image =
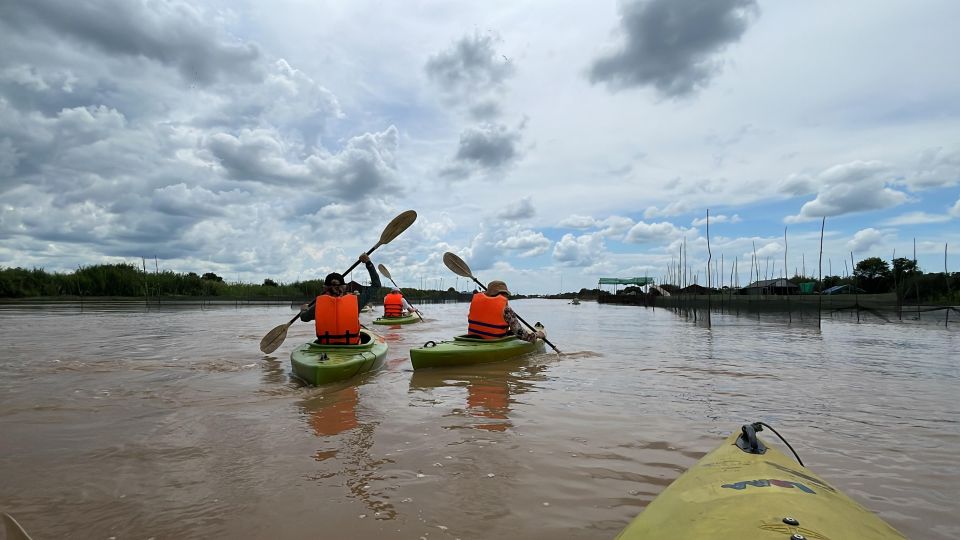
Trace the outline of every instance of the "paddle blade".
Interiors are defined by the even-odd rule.
[[[2,514],[6,532],[6,538],[9,540],[32,540],[26,532],[14,518],[6,513]]]
[[[408,228],[412,224],[414,223],[417,217],[417,213],[413,210],[408,210],[400,214],[396,217],[386,226],[381,235],[379,243],[383,245],[387,244]]]
[[[392,279],[391,275],[387,269],[383,264],[378,264],[378,269],[381,275],[382,275],[388,279]]]
[[[273,329],[264,336],[260,343],[260,349],[263,353],[268,354],[276,350],[285,340],[290,323],[286,323],[278,326]]]
[[[473,279],[472,273],[469,267],[462,259],[452,252],[446,252],[443,256],[443,261],[447,268],[459,276]]]

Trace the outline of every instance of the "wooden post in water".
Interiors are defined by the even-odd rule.
[[[852,272],[853,283],[855,294],[855,306],[857,317],[857,321],[859,324],[860,320],[859,314],[860,308],[859,303],[858,284],[855,273],[855,271]],[[850,255],[851,265],[851,269],[855,268],[853,252],[851,250]]]
[[[825,215],[822,219],[820,240],[819,261],[819,285],[818,310],[818,329],[822,325],[821,321],[822,317],[822,300],[823,294],[822,271],[823,235],[824,237]]]
[[[896,249],[894,248],[892,256],[891,265],[893,271],[893,275],[894,285],[897,302],[898,320],[902,321],[902,296],[900,290],[898,286],[896,270],[895,266],[896,256]],[[901,284],[902,286],[902,279]]]
[[[78,289],[78,294],[80,298],[81,313],[83,313],[84,306],[83,305],[83,298],[81,286],[80,281],[80,275],[81,267],[82,266],[78,265],[78,270],[76,276],[77,285]]]
[[[145,265],[145,257],[142,257],[142,263],[144,278],[144,286],[145,304],[145,308],[149,311],[149,301],[148,292],[147,277],[147,273]]]
[[[944,250],[944,270],[947,292],[948,303],[952,298],[950,287],[950,277],[948,271],[947,261],[948,245],[949,244],[945,243]],[[945,328],[948,327],[949,319],[950,308],[948,307],[945,311]]]
[[[788,273],[787,268],[787,257],[788,249],[787,230],[787,226],[785,226],[784,233],[784,262],[783,269],[784,281],[784,285],[788,282],[786,277]],[[792,314],[790,306],[789,289],[787,289],[786,292],[787,300],[788,322],[792,323]]]
[[[920,320],[921,313],[920,306],[920,302],[919,281],[918,277],[915,271],[914,275],[915,295],[915,301],[917,313],[917,319]],[[916,240],[914,236],[913,241],[913,260],[914,268],[917,269],[916,256]]]
[[[161,301],[160,298],[161,294],[160,293],[160,284],[158,264],[158,260],[155,254],[155,275],[157,283],[157,291],[156,289],[158,306],[159,306]]]

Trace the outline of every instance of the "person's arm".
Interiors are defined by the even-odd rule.
[[[517,338],[532,342],[536,339],[536,335],[528,332],[524,329],[514,311],[508,306],[504,308],[503,316],[509,327],[509,333],[515,335]]]
[[[407,298],[402,298],[402,308],[411,313],[417,312],[416,308],[413,308],[406,299]]]
[[[504,318],[509,326],[509,332],[513,334],[518,338],[530,342],[532,342],[539,338],[542,339],[546,337],[542,331],[529,332],[522,325],[517,316],[511,308],[508,305],[504,310]]]
[[[379,290],[382,286],[379,275],[374,265],[364,253],[360,258],[360,259],[365,265],[370,278],[370,286],[362,288],[358,299],[358,309],[362,309],[363,306],[370,302],[374,292]]]
[[[306,308],[310,307],[310,304],[303,304],[301,307],[300,321],[305,322],[309,322],[315,320],[315,307],[308,309]]]

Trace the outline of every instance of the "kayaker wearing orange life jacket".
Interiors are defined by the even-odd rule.
[[[299,319],[304,322],[315,321],[317,343],[328,344],[359,344],[360,327],[359,316],[360,307],[367,303],[375,290],[381,287],[380,278],[368,256],[364,253],[358,258],[366,267],[370,277],[370,286],[361,288],[359,296],[347,293],[344,277],[338,273],[329,273],[324,280],[325,287],[322,294],[317,296],[314,309],[303,312]]]
[[[468,335],[485,339],[498,339],[512,335],[524,340],[532,342],[536,339],[545,337],[542,331],[528,332],[521,326],[518,318],[508,304],[510,292],[503,281],[495,280],[489,283],[485,292],[476,292],[472,299],[468,316]]]
[[[413,313],[418,310],[411,306],[403,296],[398,287],[393,287],[390,292],[385,296],[383,301],[384,307],[384,317],[387,318],[404,316],[404,310],[408,313]]]

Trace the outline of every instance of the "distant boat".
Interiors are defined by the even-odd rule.
[[[577,298],[573,298],[570,304],[577,305],[581,304],[580,303],[580,300]]]

